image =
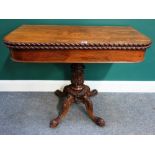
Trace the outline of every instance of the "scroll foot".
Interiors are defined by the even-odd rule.
[[[98,117],[97,116],[94,120],[94,121],[97,125],[102,127],[105,126],[105,122],[102,118]]]
[[[93,96],[97,95],[98,93],[99,92],[95,89],[91,91],[89,95],[90,97]]]
[[[60,119],[58,118],[53,119],[50,123],[50,128],[54,128],[58,126],[60,121]]]

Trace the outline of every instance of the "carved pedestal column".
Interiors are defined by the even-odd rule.
[[[89,116],[96,124],[100,126],[104,126],[105,124],[104,120],[101,118],[94,115],[93,110],[93,105],[91,100],[90,99],[91,96],[93,96],[97,95],[97,90],[94,90],[90,91],[90,89],[88,86],[84,85],[84,65],[82,64],[72,64],[71,67],[72,76],[71,77],[71,84],[67,86],[65,86],[63,92],[62,92],[59,90],[56,91],[55,94],[60,97],[65,97],[65,98],[62,104],[63,104],[62,109],[59,115],[54,119],[50,122],[50,127],[53,128],[57,126],[65,115],[66,115],[70,108],[73,103],[76,103],[81,102],[85,105],[86,109],[87,112]]]

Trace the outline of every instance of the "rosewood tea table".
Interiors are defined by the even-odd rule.
[[[12,60],[17,62],[50,63],[71,63],[71,84],[64,87],[63,91],[58,90],[54,93],[58,96],[64,98],[62,109],[57,117],[50,122],[50,127],[54,128],[59,124],[62,119],[67,113],[73,103],[77,103],[82,102],[85,106],[87,112],[89,116],[96,124],[100,126],[106,125],[103,119],[94,115],[93,110],[93,104],[89,97],[97,95],[97,90],[90,90],[89,86],[84,84],[84,63],[120,63],[124,62],[137,63],[143,61],[146,49],[151,45],[150,39],[131,27],[113,26],[73,26],[31,25],[24,25],[11,32],[4,38],[4,42],[10,50]]]

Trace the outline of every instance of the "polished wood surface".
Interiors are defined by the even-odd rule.
[[[77,51],[71,50],[62,50],[58,51],[54,50],[48,51],[50,50],[11,50],[11,54],[12,60],[13,60],[17,62],[26,62],[45,63],[51,63],[49,62],[58,63],[95,63],[118,63],[125,62],[123,63],[131,62],[135,62],[135,63],[143,61],[144,59],[145,52],[142,50],[133,51],[129,50],[123,50],[125,51],[119,50],[99,50],[101,51],[95,50],[75,50]]]
[[[12,43],[89,43],[100,43],[121,44],[148,44],[150,43],[150,39],[131,27],[115,26],[62,26],[54,25],[56,26],[44,25],[23,25],[13,31],[4,38],[4,41]]]
[[[104,119],[99,117],[94,114],[93,108],[93,104],[90,98],[91,97],[97,95],[98,92],[95,89],[91,91],[89,87],[90,86],[85,85],[84,82],[84,65],[82,64],[78,64],[72,64],[71,67],[71,84],[64,87],[63,91],[57,90],[55,93],[57,96],[62,98],[65,97],[64,101],[62,103],[62,108],[58,116],[50,122],[50,127],[53,128],[57,127],[62,120],[66,115],[73,104],[74,103],[83,103],[86,109],[86,111],[91,120],[97,125],[101,127],[102,127],[106,124],[105,123]]]
[[[145,51],[149,47],[151,43],[150,39],[131,27],[111,26],[61,26],[39,25],[24,25],[9,33],[4,39],[5,44],[7,45],[11,52],[11,56],[14,61],[21,62],[56,63],[98,63],[135,62],[139,62],[144,60]]]

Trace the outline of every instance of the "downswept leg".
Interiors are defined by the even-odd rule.
[[[82,100],[86,107],[86,110],[89,116],[97,125],[101,126],[101,127],[105,125],[105,121],[101,118],[94,115],[93,112],[93,106],[92,101],[88,98],[90,97],[85,96],[81,98],[83,99]]]
[[[57,117],[50,122],[50,127],[53,128],[57,127],[62,119],[68,112],[71,106],[74,101],[74,97],[72,95],[68,95],[64,101],[63,104],[62,110],[58,116],[59,117]]]

